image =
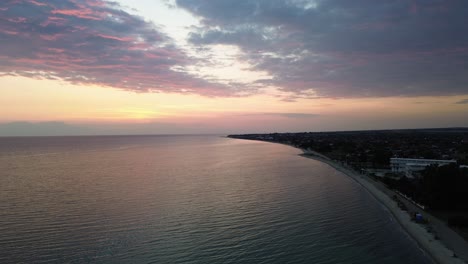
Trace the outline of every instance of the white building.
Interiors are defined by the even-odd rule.
[[[440,165],[438,166],[447,165],[452,163],[456,163],[456,160],[444,160],[422,159],[418,159],[398,158],[391,158],[390,161],[392,172],[397,173],[404,173],[406,177],[413,178],[413,172],[420,171],[424,170],[427,166],[432,165]]]

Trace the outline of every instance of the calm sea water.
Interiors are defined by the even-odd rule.
[[[431,263],[425,255],[375,199],[351,179],[325,164],[298,156],[299,150],[283,145],[223,138],[214,136],[124,136],[120,137],[56,137],[34,138],[0,138],[0,263],[284,263]]]

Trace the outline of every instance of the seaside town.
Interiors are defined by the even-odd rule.
[[[468,222],[468,161],[468,128],[449,128],[445,129],[386,130],[368,131],[282,133],[261,134],[230,135],[231,138],[265,141],[286,144],[302,149],[305,157],[311,157],[339,167],[368,181],[394,200],[401,211],[410,215],[412,221],[422,226],[430,236],[429,242],[436,240],[442,240],[445,245],[453,250],[452,256],[458,259],[457,253],[464,255],[462,259],[467,260]]]

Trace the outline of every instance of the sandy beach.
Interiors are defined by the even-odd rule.
[[[409,211],[417,211],[423,214],[425,218],[429,219],[431,226],[434,221],[439,221],[442,228],[438,226],[439,228],[437,235],[440,236],[440,240],[435,239],[433,233],[429,233],[423,225],[413,222],[407,212],[401,210],[398,206],[396,201],[391,198],[395,193],[387,188],[382,183],[377,182],[346,167],[316,152],[302,149],[304,153],[303,157],[314,159],[325,163],[331,166],[337,170],[349,176],[361,185],[367,190],[390,211],[395,218],[407,232],[432,259],[437,263],[466,263],[468,251],[467,243],[460,236],[450,229],[443,223],[439,220],[432,217],[427,214],[405,199],[400,199],[407,207]],[[451,245],[451,250],[446,246]],[[453,257],[455,253],[457,257]]]

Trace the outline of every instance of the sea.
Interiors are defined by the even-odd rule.
[[[0,263],[248,263],[433,263],[430,259],[405,232],[383,205],[351,178],[321,162],[299,156],[301,151],[292,147],[278,144],[227,138],[222,136],[118,136],[54,137],[0,137]]]

